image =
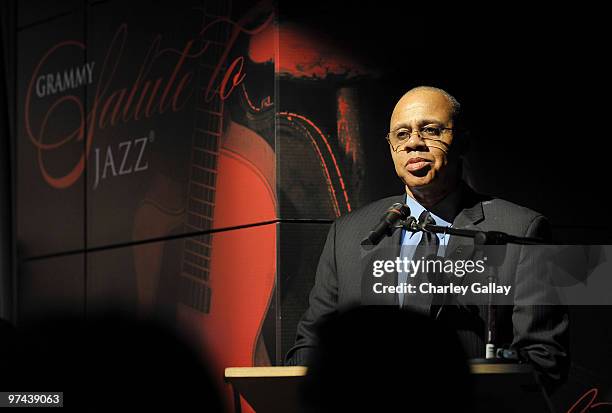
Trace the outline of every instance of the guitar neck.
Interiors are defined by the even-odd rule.
[[[192,138],[192,155],[188,188],[188,202],[185,229],[188,233],[212,230],[213,222],[220,142],[223,132],[224,103],[219,94],[218,81],[206,96],[208,86],[223,55],[229,35],[229,26],[224,24],[216,24],[217,28],[201,38],[202,46],[207,48],[197,66],[198,89],[194,128]],[[212,244],[212,234],[206,234],[186,239],[183,249],[179,288],[179,302],[203,313],[208,313],[210,309],[211,293],[210,282],[210,264]],[[227,2],[221,1],[215,6],[207,2],[203,15],[205,24],[221,17],[228,17]]]

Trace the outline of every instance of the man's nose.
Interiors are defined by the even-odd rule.
[[[405,150],[420,150],[427,151],[428,148],[425,142],[422,138],[419,130],[413,130],[410,134],[410,136],[406,143],[405,147],[404,145]]]

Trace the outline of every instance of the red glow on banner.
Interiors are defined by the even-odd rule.
[[[347,120],[348,104],[344,96],[340,95],[338,101],[338,110],[339,114],[338,119],[338,136],[343,135],[344,141],[344,149],[345,153],[349,153],[351,150],[351,140],[350,132],[348,128]]]
[[[337,131],[338,141],[342,148],[343,152],[352,163],[355,168],[354,173],[359,174],[359,164],[362,157],[359,124],[360,115],[359,112],[359,99],[355,88],[344,87],[337,90]],[[353,176],[353,179],[359,179],[358,176]]]
[[[274,25],[270,24],[266,29],[250,38],[249,49],[249,58],[255,63],[261,63],[272,62],[274,61],[275,45],[275,35],[278,28]]]
[[[368,70],[354,61],[353,57],[349,54],[332,45],[318,34],[311,33],[293,25],[284,25],[279,28],[279,50],[277,58],[277,71],[282,74],[286,74],[295,77],[300,77],[324,79],[329,75],[341,75],[349,78],[361,75],[370,74]]]

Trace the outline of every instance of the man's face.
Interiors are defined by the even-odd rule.
[[[402,97],[396,106],[391,117],[390,126],[390,132],[391,146],[396,147],[396,152],[391,147],[391,152],[397,174],[409,188],[416,188],[442,184],[449,181],[450,175],[456,173],[455,165],[448,167],[450,160],[448,155],[453,139],[453,131],[445,128],[453,128],[452,106],[447,97],[437,91],[423,90],[416,90]],[[439,136],[434,136],[437,130]]]

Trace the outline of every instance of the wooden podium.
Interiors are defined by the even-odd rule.
[[[475,380],[476,412],[517,413],[537,412],[542,413],[552,413],[553,409],[551,403],[539,382],[531,366],[518,364],[491,364],[474,362],[469,365]],[[288,413],[301,411],[298,394],[300,384],[307,371],[306,367],[236,367],[225,369],[225,381],[233,387],[235,401],[241,396],[252,406],[257,413],[272,413],[281,412]],[[240,412],[240,403],[235,403],[236,411]]]

